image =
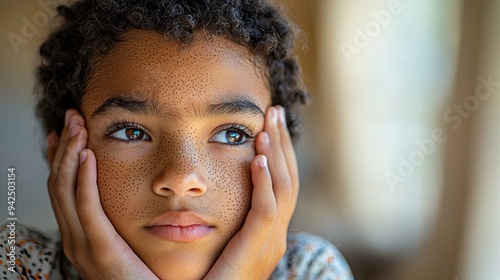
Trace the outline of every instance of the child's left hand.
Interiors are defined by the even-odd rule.
[[[280,105],[267,108],[264,131],[258,134],[255,145],[257,155],[251,163],[252,179],[254,187],[252,197],[251,208],[243,226],[229,242],[219,258],[204,279],[268,279],[286,251],[288,226],[296,205],[299,188],[299,177],[295,153],[286,124],[284,109]]]

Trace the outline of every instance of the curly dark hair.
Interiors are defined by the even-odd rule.
[[[297,30],[281,10],[264,0],[80,0],[70,5],[61,5],[57,7],[58,16],[64,18],[61,26],[50,35],[40,48],[42,62],[37,71],[37,85],[35,89],[37,115],[41,120],[46,134],[52,131],[61,134],[63,128],[65,111],[70,108],[79,109],[86,85],[95,59],[104,56],[113,46],[119,40],[119,36],[132,29],[153,30],[164,36],[165,40],[186,44],[192,42],[196,31],[201,30],[208,34],[222,36],[233,42],[244,46],[265,63],[265,71],[269,81],[273,106],[279,104],[286,109],[288,126],[291,136],[295,139],[300,133],[300,125],[299,114],[300,108],[310,100],[310,94],[302,82],[300,66],[292,52],[296,39]]]

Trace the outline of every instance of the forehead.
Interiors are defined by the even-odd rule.
[[[127,32],[108,54],[95,62],[82,102],[82,107],[95,108],[111,97],[127,95],[156,103],[173,105],[187,108],[215,100],[219,101],[230,96],[243,95],[251,99],[260,107],[265,109],[270,103],[271,96],[263,64],[244,47],[217,36],[209,38],[200,33],[196,34],[194,42],[182,47],[178,42],[167,42],[160,34],[142,30],[132,30]]]

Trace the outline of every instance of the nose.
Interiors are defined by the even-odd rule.
[[[163,146],[170,150],[164,152],[161,161],[162,165],[162,169],[155,178],[153,184],[153,189],[156,194],[162,196],[182,196],[199,197],[206,193],[207,189],[207,182],[204,175],[203,167],[199,162],[199,150],[197,151],[193,142],[196,141],[178,141],[184,143],[176,143]]]
[[[187,173],[181,172],[177,172],[172,170],[164,172],[154,180],[153,187],[154,192],[158,195],[163,196],[175,196],[173,195],[181,196],[198,197],[203,195],[207,191],[207,187],[205,181],[197,174],[195,170],[191,172]]]

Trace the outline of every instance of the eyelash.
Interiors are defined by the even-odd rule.
[[[111,136],[114,133],[118,131],[123,129],[132,128],[140,130],[146,134],[150,138],[148,130],[143,126],[139,124],[132,120],[132,121],[125,120],[121,121],[117,119],[113,119],[108,123],[106,124],[107,130],[105,134],[109,143],[115,141],[119,143],[132,144],[136,144],[143,140],[137,140],[133,139],[129,140],[124,140]],[[253,141],[256,135],[255,128],[250,125],[244,125],[233,123],[224,127],[213,135],[210,139],[212,139],[217,134],[227,130],[235,130],[241,132],[248,140],[244,142],[239,144],[232,144],[217,142],[210,142],[225,146],[229,146],[232,148],[236,148],[249,142]]]

